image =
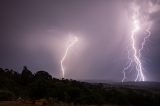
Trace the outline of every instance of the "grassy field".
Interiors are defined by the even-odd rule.
[[[27,104],[17,103],[13,101],[1,101],[0,104],[0,106],[37,106],[35,105]]]
[[[41,105],[35,105],[29,104],[17,103],[14,101],[1,101],[0,104],[0,106],[43,106]],[[60,103],[56,104],[58,103],[55,103],[51,105],[42,105],[45,106],[98,106],[96,105],[76,105],[72,104]],[[116,106],[114,105],[100,105],[103,106]]]

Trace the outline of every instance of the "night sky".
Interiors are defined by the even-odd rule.
[[[78,42],[72,49],[69,53],[67,58],[65,62],[66,73],[65,74],[66,78],[79,79],[87,79],[115,81],[121,81],[123,77],[122,70],[126,65],[128,60],[127,57],[127,47],[129,44],[130,25],[129,21],[130,13],[129,7],[130,0],[60,0],[1,0],[0,3],[0,67],[12,69],[21,72],[23,67],[26,66],[34,72],[41,70],[44,70],[48,72],[53,76],[58,78],[62,76],[61,75],[60,61],[64,53],[66,46],[67,41],[69,37],[69,33],[71,33],[79,38]],[[159,6],[160,2],[157,0],[150,1],[146,0],[145,1],[156,3],[156,10],[149,14],[149,18],[153,23],[151,30],[151,36],[147,41],[142,52],[142,60],[144,69],[144,73],[147,81],[160,81],[160,15]],[[132,72],[130,76],[128,73],[128,78],[135,74]],[[143,11],[147,11],[145,7]],[[140,5],[143,4],[139,2]]]

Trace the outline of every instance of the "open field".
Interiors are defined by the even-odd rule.
[[[17,103],[13,101],[1,101],[0,104],[0,106],[37,106],[35,105],[27,104]]]
[[[51,105],[37,105],[27,104],[21,103],[17,103],[14,101],[0,101],[0,106],[99,106],[97,105],[76,105],[72,104],[60,103],[55,103]],[[103,106],[117,106],[115,105],[100,105]]]

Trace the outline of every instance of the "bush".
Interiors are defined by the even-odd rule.
[[[4,90],[1,90],[0,93],[0,101],[6,101],[13,100],[14,96],[14,94],[12,92]]]

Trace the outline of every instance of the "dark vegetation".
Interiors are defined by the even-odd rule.
[[[21,74],[15,71],[6,69],[4,69],[0,68],[0,101],[6,101],[15,100],[20,97],[24,99],[33,99],[31,100],[44,98],[50,101],[59,101],[67,103],[82,104],[94,104],[98,105],[105,104],[111,104],[129,106],[160,106],[160,89],[158,85],[158,87],[140,86],[136,85],[132,86],[129,84],[111,84],[93,83],[81,82],[73,80],[62,79],[62,80],[54,78],[48,73],[44,71],[39,71],[34,74],[29,70],[25,67],[24,67]]]

